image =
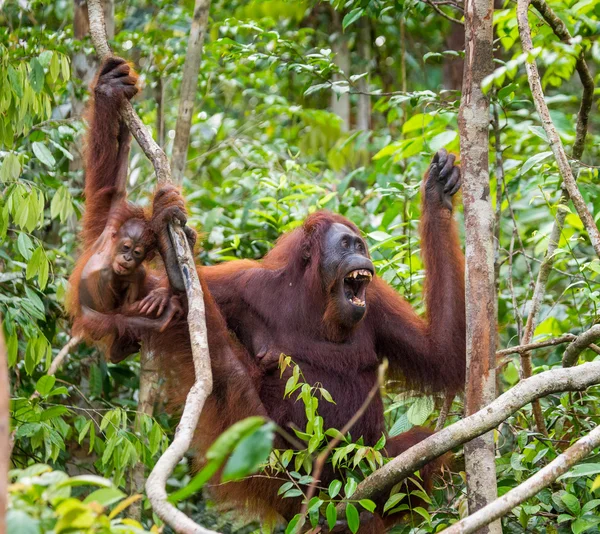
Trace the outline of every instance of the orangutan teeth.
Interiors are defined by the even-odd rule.
[[[346,279],[353,278],[351,279],[364,278],[371,280],[372,276],[371,272],[366,269],[359,269],[351,272],[345,277]]]
[[[365,302],[366,301],[362,300],[356,296],[352,296],[354,297],[348,299],[349,302],[356,306],[363,307],[365,307]]]

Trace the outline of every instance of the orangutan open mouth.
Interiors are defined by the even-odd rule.
[[[364,308],[366,305],[366,290],[368,285],[372,279],[373,273],[367,269],[357,269],[348,273],[344,278],[343,284],[344,294],[347,300],[354,306]]]

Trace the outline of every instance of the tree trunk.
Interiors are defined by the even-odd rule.
[[[371,99],[369,95],[364,93],[368,92],[369,88],[369,74],[359,80],[358,84],[358,88],[361,94],[358,95],[357,118],[357,129],[364,131],[370,130],[371,122]],[[371,67],[371,47],[372,43],[371,36],[370,20],[365,15],[360,19],[359,46],[359,53],[364,63],[360,73],[369,72]]]
[[[332,8],[332,26],[333,32],[331,40],[332,48],[334,55],[334,62],[347,77],[350,71],[350,52],[348,42],[343,34],[340,13]],[[350,96],[348,91],[341,95],[333,91],[331,97],[331,111],[337,115],[342,119],[341,129],[344,133],[350,130]],[[332,80],[337,81],[345,80],[343,76],[335,74]]]
[[[496,395],[495,371],[496,319],[497,314],[494,273],[494,217],[491,200],[488,163],[489,153],[488,134],[489,118],[489,100],[481,91],[481,81],[493,71],[492,53],[493,33],[492,24],[493,0],[467,0],[465,7],[465,39],[466,49],[463,79],[463,92],[459,115],[466,238],[466,281],[467,355],[466,415],[473,414],[494,400]],[[465,451],[469,512],[473,513],[497,498],[493,433],[488,433],[466,444]],[[501,522],[497,521],[479,530],[480,532],[501,533]]]

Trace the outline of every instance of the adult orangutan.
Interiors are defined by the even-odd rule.
[[[462,389],[465,375],[465,339],[464,262],[452,213],[452,198],[460,186],[460,170],[454,165],[455,157],[442,150],[435,155],[423,183],[421,232],[423,257],[426,268],[426,288],[427,320],[422,319],[386,282],[376,276],[367,246],[357,227],[342,216],[320,211],[308,217],[302,226],[281,237],[262,261],[240,260],[198,269],[205,293],[207,323],[214,387],[203,411],[196,443],[201,453],[231,424],[249,415],[264,414],[283,427],[294,425],[302,429],[306,422],[304,405],[294,399],[284,399],[285,377],[281,380],[276,362],[282,352],[299,364],[308,383],[321,383],[332,395],[337,404],[321,403],[318,409],[325,426],[340,429],[359,409],[376,380],[379,363],[387,357],[391,376],[401,376],[410,386],[424,392]],[[300,509],[300,500],[277,497],[279,482],[264,478],[253,478],[239,483],[216,484],[211,488],[216,499],[233,501],[250,513],[277,514],[289,520]],[[182,406],[194,376],[186,322],[180,319],[159,336],[161,367],[172,373],[171,399]],[[374,445],[384,432],[383,402],[378,396],[351,430],[353,438],[363,437],[365,445]],[[386,440],[386,453],[393,457],[428,435],[424,429],[417,429]],[[158,242],[173,287],[181,291],[182,285],[166,233]],[[323,485],[332,477],[333,471],[324,474]],[[375,533],[383,528],[380,523],[373,527]]]
[[[150,219],[143,209],[127,202],[126,183],[131,134],[120,116],[121,105],[137,93],[137,76],[123,58],[111,57],[104,62],[92,86],[93,94],[89,111],[89,126],[86,138],[85,166],[86,170],[85,194],[86,200],[82,236],[83,251],[70,278],[70,292],[68,298],[68,309],[74,321],[73,332],[105,345],[111,361],[116,362],[139,350],[140,339],[147,333],[164,330],[174,316],[181,311],[178,297],[171,294],[166,274],[148,271],[143,262],[154,254],[155,236],[152,226],[166,226],[165,217],[184,219],[182,201],[178,194],[172,195],[169,188],[159,191],[155,198],[155,207],[159,207],[162,219]]]

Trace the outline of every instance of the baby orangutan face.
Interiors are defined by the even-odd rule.
[[[114,236],[115,244],[112,266],[114,272],[117,276],[124,277],[132,275],[144,260],[147,253],[147,248],[143,239],[145,231],[145,225],[142,221],[131,219],[123,224],[119,230]]]

